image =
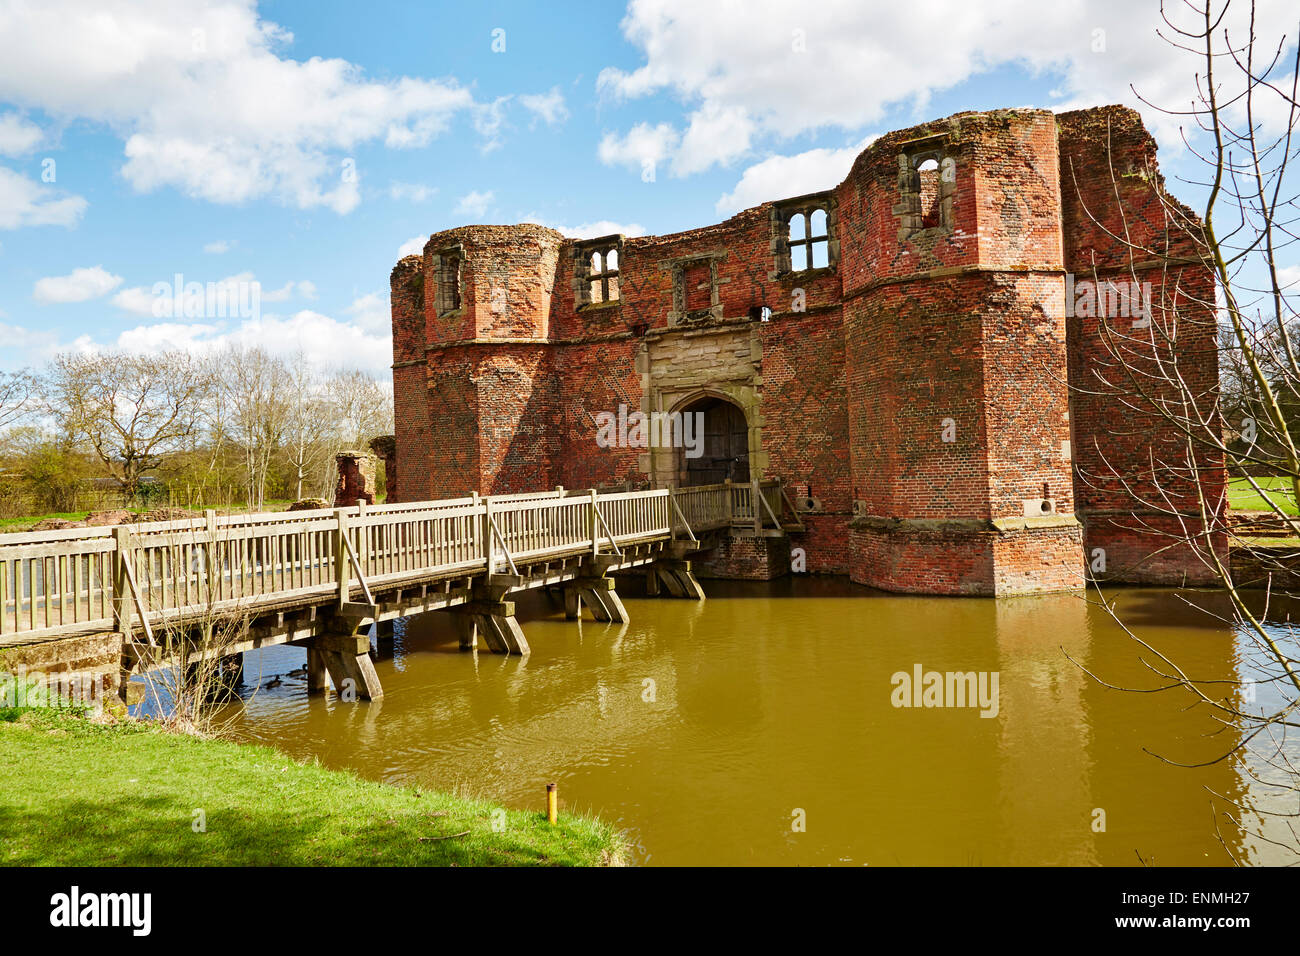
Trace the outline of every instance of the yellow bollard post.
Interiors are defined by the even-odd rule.
[[[558,785],[555,783],[547,783],[547,812],[548,822],[552,825],[557,824],[558,802]]]

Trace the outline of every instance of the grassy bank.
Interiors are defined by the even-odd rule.
[[[615,830],[600,821],[563,814],[554,828],[539,813],[505,811],[502,832],[493,831],[495,805],[483,801],[365,781],[351,774],[297,762],[275,749],[179,735],[145,723],[98,724],[81,718],[36,710],[0,712],[0,865],[461,865],[598,865],[616,860],[619,844]],[[195,832],[196,809],[203,812],[207,832]]]
[[[1233,477],[1228,480],[1228,497],[1229,507],[1235,510],[1256,511],[1271,511],[1274,506],[1252,487],[1250,480],[1244,477]],[[1294,515],[1298,513],[1297,506],[1294,500],[1289,479],[1275,476],[1262,476],[1254,479],[1255,483],[1280,509],[1283,514]]]

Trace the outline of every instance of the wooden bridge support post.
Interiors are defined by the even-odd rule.
[[[473,602],[449,608],[459,619],[461,649],[471,649],[476,647],[480,636],[491,653],[527,656],[531,649],[515,616],[514,602]]]
[[[700,600],[704,599],[705,595],[702,587],[691,571],[691,562],[687,560],[661,559],[654,564],[648,573],[651,578],[657,578],[667,589],[671,596]],[[658,593],[657,585],[653,591]]]
[[[581,606],[585,604],[590,609],[595,620],[600,622],[619,623],[626,623],[630,620],[625,607],[615,589],[615,581],[610,577],[590,577],[588,578],[576,578],[565,586],[566,618],[575,619],[579,617]],[[568,612],[572,605],[573,613]]]
[[[370,656],[370,637],[354,629],[350,634],[329,633],[316,637],[313,641],[314,648],[322,660],[337,693],[345,699],[350,690],[358,699],[375,700],[382,698],[383,693],[373,661]],[[311,651],[309,647],[309,687],[312,679]]]
[[[480,635],[491,653],[526,656],[532,651],[515,615],[515,602],[502,599],[519,582],[515,576],[493,574],[488,584],[475,587],[468,602],[447,609],[459,617],[460,645],[462,649],[474,648]]]
[[[307,646],[307,677],[309,694],[324,693],[328,688],[328,677],[325,656],[325,652],[313,646]]]

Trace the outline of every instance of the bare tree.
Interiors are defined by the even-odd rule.
[[[131,500],[139,494],[143,474],[158,466],[165,455],[179,447],[193,431],[205,380],[203,369],[186,353],[173,352],[155,356],[120,354],[64,354],[55,359],[48,369],[44,393],[46,409],[73,440],[86,444],[120,486],[124,498]]]
[[[392,403],[391,386],[365,372],[341,370],[330,376],[326,383],[326,392],[331,412],[337,421],[341,440],[347,444],[364,447],[372,437],[392,432]]]
[[[272,461],[280,448],[290,416],[292,384],[290,371],[284,362],[260,348],[232,348],[221,354],[224,399],[229,405],[231,433],[243,448],[246,467],[247,487],[247,507],[259,510],[265,504],[267,480]]]
[[[365,372],[340,370],[328,377],[323,384],[324,408],[332,423],[331,442],[323,459],[319,477],[319,485],[323,498],[331,495],[336,480],[334,455],[347,448],[366,449],[371,438],[393,432],[393,411],[391,382],[384,382]]]
[[[329,420],[329,407],[324,395],[320,377],[300,353],[289,361],[289,380],[288,411],[285,433],[285,454],[293,471],[296,500],[302,500],[304,482],[310,479],[328,457],[331,445],[329,438],[333,429]]]
[[[1116,618],[1141,648],[1155,684],[1141,691],[1183,691],[1222,724],[1224,744],[1216,760],[1239,763],[1265,793],[1300,795],[1300,764],[1290,732],[1300,726],[1300,636],[1280,605],[1300,593],[1300,361],[1296,346],[1296,277],[1277,260],[1294,252],[1298,193],[1288,167],[1296,152],[1300,47],[1285,37],[1259,38],[1255,4],[1196,0],[1163,6],[1162,38],[1196,60],[1196,98],[1186,110],[1161,110],[1182,124],[1184,141],[1205,172],[1188,182],[1205,197],[1198,216],[1165,193],[1154,168],[1132,169],[1124,156],[1109,154],[1111,196],[1088,209],[1091,226],[1119,251],[1130,290],[1150,286],[1143,322],[1098,311],[1094,332],[1100,354],[1074,386],[1079,394],[1112,402],[1128,425],[1115,430],[1117,453],[1085,450],[1092,466],[1079,472],[1090,491],[1102,494],[1123,490],[1154,555],[1173,552],[1192,558],[1222,591],[1184,599],[1219,617],[1246,641],[1237,673],[1222,679],[1190,674],[1172,652],[1161,652]],[[1234,826],[1300,856],[1300,814],[1251,800],[1226,814]],[[1257,495],[1265,510],[1249,528],[1229,511],[1229,487]],[[1206,350],[1218,348],[1218,361],[1207,361]]]
[[[36,378],[26,369],[13,372],[0,371],[0,430],[15,424],[35,409],[37,395]]]

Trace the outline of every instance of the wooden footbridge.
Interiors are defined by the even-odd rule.
[[[610,573],[644,569],[650,593],[699,599],[704,596],[686,556],[715,545],[720,534],[779,535],[802,525],[778,481],[615,493],[558,489],[552,492],[265,514],[218,516],[214,511],[192,520],[0,535],[0,647],[106,632],[121,634],[124,671],[185,663],[211,653],[196,636],[216,626],[236,636],[220,646],[222,656],[285,643],[307,647],[309,688],[323,692],[328,675],[337,690],[347,681],[366,700],[383,695],[370,655],[370,624],[442,609],[456,613],[465,649],[482,643],[495,654],[529,653],[510,595],[540,586],[563,589],[567,618],[578,618],[584,605],[598,621],[624,622],[628,617]]]

